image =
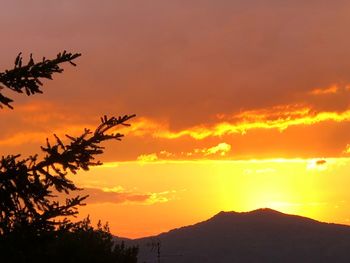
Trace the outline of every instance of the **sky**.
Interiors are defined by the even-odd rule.
[[[2,33],[0,71],[11,68],[19,51],[27,58],[31,52],[37,59],[53,57],[62,50],[82,53],[75,68],[66,64],[64,74],[55,75],[53,81],[45,82],[43,94],[29,97],[3,92],[15,99],[14,110],[4,109],[0,111],[0,147],[2,155],[20,153],[26,156],[40,151],[40,146],[55,134],[79,135],[85,127],[92,129],[98,125],[100,116],[137,114],[130,122],[131,126],[119,129],[125,136],[122,141],[105,143],[106,151],[100,158],[105,164],[72,176],[72,180],[85,189],[90,196],[85,207],[81,209],[80,217],[88,215],[94,220],[109,221],[113,234],[133,238],[156,234],[207,219],[220,211],[246,211],[266,207],[323,221],[350,224],[350,197],[348,192],[350,161],[350,36],[350,2],[343,0],[330,1],[224,0],[176,0],[168,1],[106,0],[102,1],[82,0],[49,1],[45,0],[0,0],[3,12],[0,18],[0,29]]]

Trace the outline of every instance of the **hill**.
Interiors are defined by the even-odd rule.
[[[285,214],[269,209],[259,209],[254,211],[242,213],[230,212],[221,212],[208,220],[197,224],[180,228],[155,236],[132,240],[127,243],[140,245],[139,262],[158,262],[157,256],[158,242],[160,245],[160,262],[173,263],[209,263],[244,262],[248,263],[261,262],[275,263],[316,262],[350,262],[350,226],[324,223],[303,217]]]

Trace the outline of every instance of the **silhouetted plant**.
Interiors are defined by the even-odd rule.
[[[110,233],[108,224],[102,225],[99,221],[95,230],[91,225],[89,218],[88,218],[75,225],[73,230],[69,232],[65,232],[61,237],[56,244],[57,248],[53,249],[59,254],[57,256],[63,259],[68,257],[73,254],[75,256],[71,256],[72,262],[113,262],[132,263],[137,262],[137,256],[138,249],[134,247],[127,248],[124,243],[116,244],[111,234]],[[62,256],[62,252],[67,253],[66,256]]]
[[[23,159],[19,154],[2,156],[0,162],[0,258],[4,259],[7,255],[12,262],[55,262],[59,259],[69,262],[136,262],[137,248],[127,248],[123,245],[114,244],[108,226],[103,227],[99,224],[96,230],[91,225],[89,219],[74,224],[68,217],[78,214],[77,208],[82,205],[87,196],[78,196],[67,198],[65,203],[61,203],[55,199],[55,192],[69,194],[73,191],[81,190],[72,181],[67,178],[68,173],[76,174],[79,169],[88,170],[91,166],[100,165],[100,161],[95,160],[96,155],[102,154],[104,149],[100,144],[105,141],[112,140],[121,140],[123,134],[110,132],[118,126],[129,126],[128,121],[136,115],[127,115],[118,117],[102,117],[100,125],[93,131],[86,129],[78,138],[66,135],[68,142],[64,143],[56,134],[53,144],[47,139],[46,145],[40,148],[44,153],[41,159],[38,154]],[[0,73],[0,83],[6,88],[19,93],[25,91],[28,96],[41,92],[42,78],[52,79],[52,73],[60,73],[64,70],[58,65],[66,61],[75,66],[72,61],[81,55],[64,52],[51,60],[43,58],[41,62],[35,63],[31,55],[29,62],[23,67],[21,53],[16,57],[14,69]],[[0,104],[12,108],[10,104],[13,100],[0,93]],[[73,258],[70,261],[59,255],[65,255],[69,258]],[[72,257],[69,253],[80,254]]]
[[[2,89],[5,87],[15,92],[19,93],[23,93],[23,90],[29,96],[38,93],[42,93],[42,90],[40,88],[42,85],[42,79],[52,79],[52,75],[55,73],[61,73],[64,71],[60,66],[61,63],[68,62],[75,67],[77,65],[72,61],[82,55],[79,53],[74,54],[64,51],[61,53],[59,53],[55,59],[47,59],[44,57],[41,62],[35,63],[31,53],[29,60],[27,64],[23,65],[23,60],[20,52],[16,58],[13,69],[0,73],[0,81],[4,86]],[[13,100],[7,97],[0,93],[0,107],[4,105],[8,107],[13,108],[10,104]]]
[[[30,233],[21,232],[14,235],[10,235],[8,239],[0,239],[5,242],[0,242],[2,259],[8,259],[8,262],[26,262],[47,263],[45,262],[60,263],[64,262],[69,263],[85,262],[83,263],[137,263],[137,258],[138,248],[134,247],[126,247],[124,243],[116,243],[113,237],[110,233],[108,225],[103,226],[99,223],[96,229],[92,227],[88,217],[82,221],[72,224],[69,231],[64,228],[60,228],[55,231],[49,231],[42,235],[38,236],[34,236]]]

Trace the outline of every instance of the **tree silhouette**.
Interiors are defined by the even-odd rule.
[[[76,67],[76,65],[73,60],[81,56],[80,52],[74,54],[64,51],[61,53],[59,53],[55,59],[47,59],[44,57],[41,62],[35,62],[31,53],[28,63],[25,65],[23,65],[23,60],[20,52],[16,58],[13,69],[0,73],[0,83],[4,85],[4,87],[0,86],[2,90],[5,87],[15,92],[20,93],[24,92],[29,96],[38,93],[42,93],[41,87],[42,85],[42,79],[52,79],[52,75],[55,73],[61,73],[64,71],[60,66],[60,64],[67,62]],[[9,104],[14,101],[0,92],[0,105],[9,107],[10,108],[14,108]]]
[[[46,145],[42,147],[43,157],[39,158],[38,153],[23,159],[20,154],[2,156],[0,162],[0,260],[6,258],[12,262],[77,262],[136,262],[137,248],[127,248],[122,244],[115,244],[106,224],[103,228],[99,223],[97,229],[92,228],[89,219],[74,223],[69,219],[78,213],[77,209],[87,197],[78,195],[67,199],[64,203],[60,203],[57,199],[56,193],[63,193],[68,196],[71,192],[82,190],[67,178],[68,173],[76,174],[79,169],[88,170],[92,167],[102,163],[94,158],[103,153],[104,148],[100,144],[105,141],[112,140],[121,140],[123,134],[110,132],[120,126],[129,126],[128,121],[136,115],[126,115],[117,117],[102,117],[99,126],[94,130],[85,129],[81,135],[76,137],[66,135],[66,143],[56,135],[54,142],[46,141]],[[27,64],[23,65],[21,53],[16,57],[14,69],[0,73],[1,91],[6,88],[11,91],[33,95],[42,92],[42,79],[52,79],[52,74],[64,72],[59,64],[67,62],[75,66],[73,60],[79,57],[79,53],[74,54],[63,51],[54,59],[43,58],[41,62],[36,63],[31,55]],[[0,107],[6,106],[12,109],[12,99],[0,92]],[[78,256],[72,257],[70,251]]]

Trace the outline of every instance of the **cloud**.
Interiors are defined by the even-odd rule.
[[[252,110],[247,110],[232,114],[226,113],[217,114],[206,123],[194,126],[190,126],[180,130],[172,128],[171,122],[159,119],[153,119],[144,117],[131,120],[131,126],[116,130],[126,135],[125,140],[116,147],[122,147],[122,151],[115,150],[114,142],[110,142],[107,153],[102,157],[102,161],[118,161],[137,160],[141,162],[149,162],[167,159],[217,158],[222,156],[238,158],[273,157],[312,157],[322,156],[330,157],[342,152],[345,154],[343,147],[347,142],[347,130],[350,123],[350,110],[342,111],[319,111],[307,105],[299,104],[288,104]],[[62,137],[66,133],[77,135],[81,133],[85,127],[93,128],[93,124],[72,123],[68,122],[51,128],[47,125],[43,128],[36,131],[23,125],[22,131],[2,134],[0,138],[0,145],[5,152],[21,152],[25,154],[32,154],[34,144],[38,145],[45,143],[45,137],[52,138],[51,134],[55,133]],[[334,130],[338,130],[338,136],[326,142],[322,141],[322,137],[327,136]],[[234,157],[225,145],[218,146],[221,142],[235,147]],[[300,143],[301,138],[309,143]]]
[[[137,157],[137,160],[141,162],[153,162],[158,160],[158,157],[156,153],[151,153],[153,154],[143,154]]]
[[[218,153],[222,156],[223,156],[231,150],[231,145],[226,143],[219,143],[218,145],[207,149],[203,149],[202,152],[204,151],[205,154],[203,155],[213,155],[217,153]]]
[[[311,95],[322,95],[335,94],[339,91],[340,87],[336,84],[334,84],[330,86],[325,88],[319,88],[315,89],[310,92]]]
[[[173,153],[169,152],[165,150],[161,150],[159,154],[162,156],[169,158],[169,157],[173,157],[176,155]]]
[[[316,165],[320,166],[323,165],[324,165],[328,162],[326,160],[320,159],[322,160],[317,160],[316,163]]]
[[[2,126],[2,132],[0,136],[0,146],[16,146],[28,143],[45,143],[45,139],[55,134],[62,137],[67,133],[71,135],[81,134],[84,130],[84,128],[93,128],[93,126],[88,122],[89,118],[85,118],[81,115],[74,112],[70,112],[65,108],[49,102],[39,101],[34,99],[34,101],[18,105],[14,105],[15,109],[10,112],[6,112],[6,109],[0,112],[0,122],[7,124]]]
[[[27,54],[33,52],[36,57],[44,56],[53,57],[63,46],[84,54],[78,61],[78,68],[68,67],[63,75],[56,75],[54,81],[45,83],[43,95],[28,98],[24,96],[16,102],[14,111],[1,111],[2,132],[0,136],[0,144],[3,151],[24,152],[20,145],[40,143],[53,132],[65,131],[74,127],[88,127],[95,124],[101,114],[136,113],[139,117],[132,121],[132,126],[122,130],[128,136],[123,142],[128,148],[121,151],[107,151],[103,158],[109,155],[109,160],[134,160],[143,153],[157,153],[157,158],[173,158],[159,153],[163,149],[176,153],[183,151],[191,157],[191,148],[209,148],[222,140],[234,146],[235,154],[239,154],[239,147],[248,149],[242,157],[255,158],[263,149],[267,156],[279,156],[290,150],[290,156],[303,156],[306,151],[310,154],[321,154],[320,149],[329,153],[328,148],[341,152],[346,141],[337,143],[338,137],[316,145],[315,138],[299,143],[312,132],[318,140],[329,138],[343,128],[333,122],[349,122],[349,92],[344,96],[350,82],[349,66],[350,54],[348,50],[350,43],[348,35],[350,11],[348,1],[290,1],[284,2],[272,0],[264,2],[255,0],[179,1],[153,1],[151,6],[147,1],[105,1],[101,4],[91,0],[61,1],[52,2],[41,0],[36,0],[34,4],[25,2],[21,5],[8,1],[4,4],[5,14],[1,16],[3,43],[2,69],[12,67],[14,57],[20,50]],[[37,97],[46,102],[32,107],[19,107],[23,101],[34,101]],[[318,124],[323,124],[321,137]],[[274,143],[277,138],[281,144]],[[171,143],[179,146],[169,147]]]
[[[307,162],[307,170],[312,170],[323,171],[327,170],[328,166],[327,164],[327,160],[323,159],[312,159]]]
[[[161,150],[159,153],[160,159],[157,154],[158,153],[140,155],[137,159],[138,161],[145,162],[164,161],[162,160],[177,159],[177,158],[184,159],[182,158],[191,159],[196,159],[205,157],[210,156],[215,156],[215,157],[219,156],[223,157],[228,153],[229,153],[231,149],[231,145],[227,143],[223,142],[221,143],[220,143],[215,146],[207,148],[197,148],[191,151],[186,151],[170,152],[165,150]]]
[[[154,192],[140,193],[133,191],[128,191],[124,189],[124,188],[120,186],[109,188],[84,188],[78,195],[89,195],[88,199],[85,201],[89,204],[114,203],[112,204],[137,204],[152,205],[158,203],[162,203],[167,202],[173,198],[175,191]]]
[[[350,144],[347,144],[344,151],[343,152],[343,153],[348,154],[350,154]]]
[[[105,1],[103,5],[92,1],[81,0],[50,5],[45,0],[37,0],[35,5],[4,3],[7,14],[1,17],[4,40],[2,66],[12,66],[13,56],[23,49],[25,53],[35,52],[37,56],[53,54],[63,46],[76,47],[85,54],[79,61],[78,69],[70,69],[50,83],[50,92],[44,92],[45,99],[70,107],[80,114],[91,109],[109,112],[135,112],[151,118],[168,118],[173,128],[178,129],[204,122],[211,116],[220,113],[236,112],[242,109],[264,108],[279,104],[304,102],[305,97],[298,97],[297,94],[305,94],[315,87],[325,87],[330,83],[349,80],[348,65],[349,55],[347,51],[350,41],[347,36],[349,12],[347,1],[341,0],[335,2],[289,1],[286,5],[270,0],[264,4],[260,1],[227,1],[223,0],[198,2],[193,0],[185,1],[154,1],[151,6],[146,2],[137,4],[132,1]],[[118,93],[115,92],[115,83],[118,83]],[[63,13],[66,20],[60,19]],[[189,106],[196,110],[188,111]],[[80,32],[78,39],[75,32]]]
[[[116,155],[117,151],[113,150],[113,141],[111,148],[113,152],[107,151],[108,158],[102,161],[114,161],[137,160],[141,162],[152,162],[164,159],[188,158],[190,159],[208,157],[212,158],[220,156],[231,156],[231,150],[228,146],[235,145],[235,158],[254,158],[254,156],[274,157],[283,156],[301,156],[314,157],[319,156],[318,152],[327,157],[334,156],[335,151],[341,152],[347,137],[345,131],[350,123],[350,110],[340,112],[334,111],[318,111],[309,106],[301,104],[287,104],[253,110],[247,110],[232,114],[222,113],[215,116],[212,120],[197,126],[193,126],[180,130],[173,129],[170,123],[163,120],[144,118],[136,118],[132,120],[131,126],[117,130],[127,136],[122,143],[123,151]],[[25,126],[21,132],[4,135],[0,139],[0,145],[4,147],[18,146],[35,143],[42,144],[45,137],[53,138],[49,135],[55,133],[62,137],[64,133],[75,134],[80,134],[84,127],[94,127],[91,125],[75,124],[71,123],[54,128],[51,132],[26,130]],[[343,129],[336,138],[325,143],[317,141],[330,132],[327,130]],[[300,144],[300,137],[308,140],[308,144]],[[278,143],[271,143],[271,139],[280,141]],[[318,132],[312,136],[308,136],[314,133],[315,128]],[[256,135],[264,140],[257,139]]]
[[[4,138],[0,139],[0,145],[6,145],[15,146],[34,142],[43,144],[47,141],[44,140],[47,138],[54,140],[53,136],[51,135],[55,134],[62,138],[68,133],[70,135],[81,134],[85,131],[84,130],[89,125],[76,125],[72,126],[67,126],[49,131],[42,131],[37,132],[33,131],[19,132]]]
[[[263,129],[265,130],[274,129],[282,131],[294,126],[309,126],[320,123],[329,121],[336,122],[344,122],[350,120],[350,109],[342,112],[330,111],[316,111],[310,107],[299,105],[286,105],[282,106],[277,106],[265,109],[245,111],[237,114],[227,115],[218,115],[217,122],[213,124],[202,124],[198,126],[189,127],[183,130],[173,131],[169,128],[169,124],[159,123],[153,120],[142,119],[141,122],[135,121],[135,127],[129,131],[125,130],[126,134],[137,136],[149,136],[162,139],[177,139],[186,136],[192,137],[193,139],[200,140],[210,137],[219,137],[224,135],[239,134],[244,134],[252,130]],[[138,127],[141,130],[137,131]]]

